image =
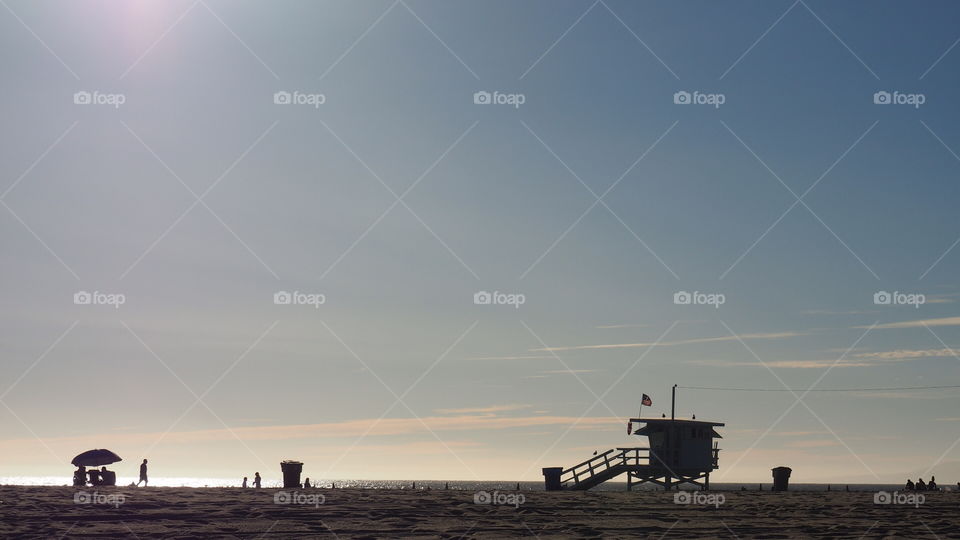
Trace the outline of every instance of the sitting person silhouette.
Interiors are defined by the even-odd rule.
[[[937,485],[935,481],[935,477],[931,475],[931,479],[927,485],[927,489],[930,491],[937,491]]]
[[[242,488],[246,489],[248,486],[248,477],[243,477],[242,486]]]
[[[79,466],[75,472],[73,478],[73,485],[79,487],[86,486],[86,471],[85,466]]]
[[[927,487],[925,483],[923,482],[922,478],[919,478],[915,485],[917,491],[926,491]]]
[[[913,491],[915,490],[915,486],[911,479],[908,479],[906,482],[905,488],[903,488],[907,491]]]
[[[101,485],[110,486],[116,485],[116,477],[115,472],[107,470],[107,469],[104,465],[101,469],[100,474]]]
[[[307,477],[304,482],[303,484],[303,488],[307,489],[311,488],[311,486],[309,478]]]

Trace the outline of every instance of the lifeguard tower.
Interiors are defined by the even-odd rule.
[[[628,425],[628,434],[647,437],[648,445],[643,447],[620,447],[606,451],[568,469],[557,467],[543,469],[547,490],[586,490],[626,473],[628,490],[638,483],[651,482],[669,490],[682,483],[693,484],[709,490],[709,474],[718,467],[719,448],[714,439],[722,438],[714,428],[724,426],[724,423],[687,419],[677,419],[671,406],[671,418],[630,418]],[[676,384],[673,390],[673,404],[675,405]]]

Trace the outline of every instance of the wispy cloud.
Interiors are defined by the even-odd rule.
[[[616,324],[614,325],[603,325],[594,327],[597,329],[608,329],[629,328],[642,328],[650,326],[646,324]]]
[[[759,362],[741,361],[728,362],[712,360],[695,360],[690,362],[701,365],[708,365],[722,367],[753,367],[764,368],[764,364],[772,368],[799,369],[820,369],[832,366],[837,368],[848,367],[867,367],[876,365],[875,363],[844,360],[839,362],[835,359],[820,359],[816,360],[783,360]]]
[[[806,315],[860,315],[867,314],[878,313],[878,311],[855,310],[844,311],[822,310],[805,310],[800,313]]]
[[[925,326],[933,327],[950,326],[960,326],[960,317],[950,317],[930,319],[906,321],[881,324],[874,327],[876,329],[891,329],[914,328],[921,328]],[[858,326],[853,328],[861,329],[870,328],[869,324],[868,326]]]
[[[517,410],[531,407],[530,405],[524,404],[504,404],[502,405],[494,405],[482,407],[453,408],[451,409],[438,409],[434,412],[441,414],[458,414],[481,413],[492,413]]]
[[[823,439],[819,440],[806,440],[792,441],[785,444],[786,447],[801,448],[815,448],[837,446],[839,443],[834,439]]]
[[[924,358],[938,358],[951,357],[955,356],[954,350],[948,349],[902,350],[885,351],[853,354],[857,358],[873,358],[887,360],[900,360]]]
[[[478,357],[468,358],[468,360],[518,360],[541,359],[555,359],[555,357],[551,355],[527,355],[523,356],[500,356]]]
[[[165,435],[164,442],[180,444],[240,439],[247,442],[256,441],[276,441],[300,439],[328,439],[360,436],[365,433],[375,424],[377,436],[429,435],[431,431],[439,433],[446,432],[511,429],[533,427],[576,425],[576,430],[589,430],[619,428],[623,423],[623,418],[609,417],[536,416],[509,417],[490,414],[478,415],[474,414],[462,416],[434,416],[418,418],[389,418],[381,419],[369,418],[327,423],[291,425],[243,427],[172,432]],[[113,445],[130,444],[151,444],[162,434],[158,432],[140,433],[112,433],[91,434],[75,436],[44,438],[44,442],[53,446],[63,446],[67,448],[92,447],[108,439]],[[0,440],[0,448],[5,450],[24,445],[31,447],[36,445],[36,440],[31,438]]]
[[[642,342],[636,343],[601,344],[553,347],[530,349],[532,351],[558,351],[581,350],[608,349],[635,348],[641,348],[653,346],[655,342]],[[699,338],[667,342],[660,342],[657,346],[672,346],[705,343],[733,341],[737,340],[738,336],[719,336],[721,337]],[[739,339],[747,340],[770,339],[779,339],[806,335],[805,333],[795,332],[779,332],[775,333],[766,333],[740,334]]]

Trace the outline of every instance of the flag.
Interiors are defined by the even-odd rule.
[[[650,397],[646,394],[643,394],[642,397],[641,405],[646,406],[652,406],[652,401]]]

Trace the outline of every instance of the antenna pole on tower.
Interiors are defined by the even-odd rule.
[[[675,408],[676,394],[677,384],[674,384],[672,388],[671,411],[671,420],[675,420]]]

